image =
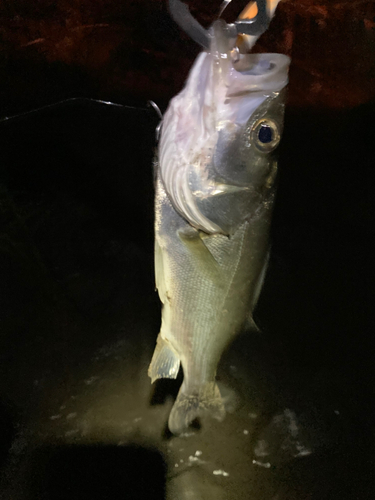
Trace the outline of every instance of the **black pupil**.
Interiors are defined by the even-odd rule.
[[[272,129],[270,126],[263,124],[262,124],[259,130],[258,137],[260,142],[264,143],[265,144],[271,142],[273,137]]]

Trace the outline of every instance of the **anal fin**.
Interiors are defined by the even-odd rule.
[[[157,342],[153,356],[148,370],[148,374],[152,383],[159,378],[169,378],[176,379],[178,374],[180,365],[180,360],[177,354],[165,339],[163,339],[159,333],[157,340]]]

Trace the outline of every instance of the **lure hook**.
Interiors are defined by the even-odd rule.
[[[160,119],[160,121],[156,128],[155,133],[156,137],[156,141],[159,141],[161,130],[162,125],[163,121],[163,116],[158,105],[153,101],[149,99],[148,104],[147,102],[148,107],[152,107],[155,111]]]

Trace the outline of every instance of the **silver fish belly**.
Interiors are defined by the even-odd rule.
[[[279,54],[244,55],[234,62],[230,56],[235,40],[230,39],[224,22],[216,21],[211,30],[211,47],[199,56],[192,69],[183,91],[172,100],[164,118],[159,150],[159,163],[156,169],[155,220],[155,270],[156,284],[162,305],[162,324],[149,370],[152,381],[161,378],[176,378],[181,364],[185,376],[168,422],[171,432],[178,434],[184,431],[194,419],[207,414],[220,420],[225,416],[225,409],[215,380],[217,367],[223,352],[252,315],[262,285],[268,257],[269,233],[275,189],[277,165],[273,154],[280,140],[283,122],[284,98],[289,58]]]

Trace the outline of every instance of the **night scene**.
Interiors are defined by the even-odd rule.
[[[371,0],[116,0],[16,0],[0,3],[0,500],[368,500],[375,498],[375,344],[370,301],[374,272],[370,247],[375,226],[373,197],[375,154],[375,3]]]

